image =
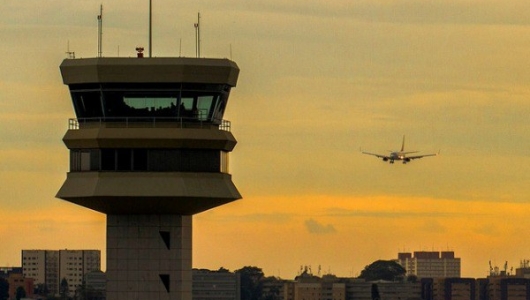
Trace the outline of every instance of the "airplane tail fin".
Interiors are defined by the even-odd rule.
[[[401,151],[402,153],[404,151],[405,141],[405,135],[403,135],[403,137]]]

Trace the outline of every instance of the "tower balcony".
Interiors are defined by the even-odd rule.
[[[206,128],[204,129],[217,128],[220,130],[230,132],[231,130],[231,122],[227,120],[216,120],[213,122],[207,122],[200,114],[196,117],[104,117],[82,118],[70,118],[68,122],[68,130],[76,130],[94,128],[178,128],[182,129],[187,128]]]
[[[66,180],[57,194],[57,197],[75,204],[106,214],[168,214],[191,215],[240,199],[241,196],[231,179],[231,175],[222,173],[178,172],[68,172]]]

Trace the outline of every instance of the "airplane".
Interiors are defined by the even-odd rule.
[[[404,151],[405,139],[405,134],[403,137],[402,146],[400,151],[390,151],[390,155],[384,155],[372,153],[361,151],[363,154],[372,155],[382,159],[384,162],[389,161],[390,164],[393,164],[395,160],[402,161],[404,165],[412,160],[421,158],[429,156],[437,156],[440,152],[433,154],[415,155],[411,156],[407,156],[407,154],[416,153],[420,151]]]

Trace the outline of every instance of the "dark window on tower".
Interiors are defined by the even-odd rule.
[[[147,150],[145,149],[134,149],[133,154],[133,170],[136,171],[144,171],[148,170],[148,165],[147,160],[148,162]]]
[[[77,117],[82,118],[110,118],[106,120],[117,118],[129,117],[155,118],[182,118],[192,121],[209,121],[214,123],[221,122],[230,90],[230,85],[207,84],[171,83],[102,83],[100,84],[70,84],[71,94]],[[137,119],[134,121],[142,121]]]
[[[130,149],[118,149],[117,152],[117,170],[120,171],[128,171],[132,170],[132,166],[131,155],[132,150]]]
[[[219,172],[228,173],[228,153],[223,151],[208,149],[80,149],[70,151],[71,164],[70,171],[142,171],[165,172]]]
[[[103,116],[102,111],[100,95],[99,91],[95,92],[73,92],[72,95],[73,102],[76,114],[79,118],[90,118],[99,117]]]
[[[90,170],[99,170],[100,162],[100,151],[97,149],[93,149],[91,150],[90,151]]]
[[[183,169],[179,165],[183,164],[179,160],[178,150],[150,150],[148,155],[149,163],[148,161],[150,171],[156,171],[160,172],[167,171]]]
[[[96,149],[85,149],[81,150],[72,150],[70,153],[70,169],[73,171],[88,171],[95,170],[99,169],[99,151]]]
[[[113,171],[116,169],[115,160],[116,155],[114,149],[102,149],[101,152],[101,170],[108,171]]]

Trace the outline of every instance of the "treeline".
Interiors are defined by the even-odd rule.
[[[246,266],[233,272],[240,275],[241,288],[240,292],[241,300],[274,300],[281,299],[280,294],[281,279],[272,276],[266,277],[261,268],[253,266]],[[362,270],[359,277],[368,281],[375,281],[379,280],[392,281],[415,281],[418,279],[414,276],[405,277],[406,270],[396,262],[391,260],[378,260],[367,266]],[[375,290],[372,293],[377,294]],[[228,270],[221,268],[223,270]]]
[[[279,282],[281,279],[274,277],[266,277],[261,268],[253,266],[246,266],[234,272],[240,275],[240,284],[241,282],[240,290],[241,300],[277,300],[281,299],[280,295],[279,284],[274,284]],[[264,289],[265,285],[269,288]]]

